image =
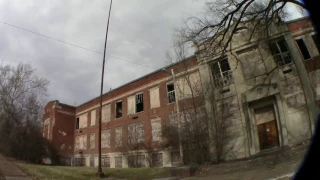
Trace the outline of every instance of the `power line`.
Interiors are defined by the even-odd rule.
[[[88,51],[99,54],[103,55],[102,54],[104,53],[94,50],[92,50],[88,48],[71,43],[55,38],[39,33],[23,28],[18,26],[1,21],[0,22],[0,23],[16,28],[22,30],[27,31],[27,32],[47,38],[51,40],[66,44],[72,46]],[[127,60],[116,56],[110,55],[107,56],[111,57],[124,61],[132,63],[138,65],[143,66],[154,69],[160,69],[144,64],[143,64],[136,62]]]

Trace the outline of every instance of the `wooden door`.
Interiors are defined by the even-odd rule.
[[[271,148],[279,146],[279,138],[278,134],[277,125],[273,108],[272,106],[271,106],[255,110],[255,117],[256,119],[258,132],[260,149],[262,150]]]

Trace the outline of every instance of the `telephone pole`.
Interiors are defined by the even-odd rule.
[[[101,160],[101,132],[102,114],[102,100],[103,90],[104,78],[105,60],[106,50],[108,35],[109,26],[111,11],[112,4],[112,0],[110,1],[110,5],[108,19],[107,26],[105,40],[104,50],[103,59],[102,70],[101,81],[100,98],[99,118],[99,125],[98,142],[98,155],[99,153],[98,162],[98,171],[96,175],[99,177],[103,177],[104,175],[103,171],[102,173]]]

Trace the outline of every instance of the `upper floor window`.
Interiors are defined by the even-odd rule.
[[[138,93],[138,94],[128,97],[128,115],[137,113],[143,111],[144,107],[143,100],[143,93]]]
[[[137,123],[136,123],[128,125],[128,144],[130,145],[134,145],[139,143],[143,143],[144,141],[144,126],[143,122],[139,122]]]
[[[312,34],[312,38],[317,48],[319,53],[320,53],[320,44],[317,38],[317,34],[314,34],[313,36]]]
[[[212,74],[213,78],[214,86],[217,87],[228,85],[233,83],[233,81],[232,72],[229,64],[228,59],[225,59],[221,60],[212,64],[211,67]]]
[[[307,47],[303,39],[301,37],[300,39],[296,39],[296,42],[299,48],[301,53],[303,56],[304,60],[310,59],[311,57]]]
[[[96,122],[96,110],[92,110],[91,113],[91,124],[90,122],[91,126],[94,126]]]
[[[80,115],[80,116],[76,118],[76,129],[80,129],[85,128],[87,127],[88,119],[88,113],[84,113],[86,114]]]
[[[87,135],[85,134],[86,135],[77,136],[75,142],[75,150],[83,150],[87,149]]]
[[[160,107],[160,100],[159,91],[159,87],[155,87],[155,88],[150,89],[150,103],[151,109]]]
[[[175,102],[175,90],[174,83],[171,83],[167,84],[167,91],[168,103],[172,103]]]
[[[110,130],[105,130],[101,132],[101,147],[104,148],[110,148]]]
[[[118,118],[122,117],[122,101],[118,101],[117,103],[116,101],[116,112],[115,115],[116,113],[116,118]]]
[[[270,45],[270,49],[274,58],[275,59],[278,66],[281,66],[292,63],[292,59],[289,51],[285,41],[284,39],[283,39],[276,42],[271,43]]]
[[[115,147],[121,147],[122,145],[122,127],[117,127],[119,128],[115,128]]]
[[[102,122],[104,123],[105,122],[109,122],[110,121],[110,117],[111,111],[110,104],[103,106],[102,109]]]

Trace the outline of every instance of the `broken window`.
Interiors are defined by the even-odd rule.
[[[174,103],[175,101],[175,91],[174,84],[173,83],[169,83],[168,85],[167,83],[167,89],[168,103]]]
[[[118,118],[122,117],[122,101],[118,101],[117,103],[116,101],[116,118]]]
[[[78,117],[77,116],[76,123],[76,129],[80,129],[85,128],[87,127],[88,119],[88,113],[84,113],[86,114],[83,114]]]
[[[314,34],[313,36],[312,34],[312,38],[317,48],[319,53],[320,53],[320,46],[319,42],[317,38],[317,34]]]
[[[311,57],[307,47],[306,46],[306,45],[303,39],[302,38],[300,39],[296,39],[296,41],[301,53],[303,56],[304,60],[310,59]]]
[[[225,59],[218,61],[212,64],[211,67],[212,74],[215,87],[223,86],[228,85],[232,83],[233,83],[233,81],[232,72],[229,64],[228,59]]]
[[[151,109],[160,107],[160,100],[159,91],[159,87],[155,87],[157,88],[150,89],[150,103]]]
[[[79,117],[77,117],[76,120],[76,129],[79,129]]]
[[[144,108],[143,101],[143,94],[141,93],[137,94],[136,95],[136,113],[141,112],[142,112]]]
[[[292,59],[286,43],[284,39],[281,39],[280,41],[274,42],[270,44],[270,49],[273,56],[276,61],[277,65],[280,66],[281,66],[292,63]]]
[[[121,147],[122,145],[122,127],[119,127],[115,129],[115,147]]]

